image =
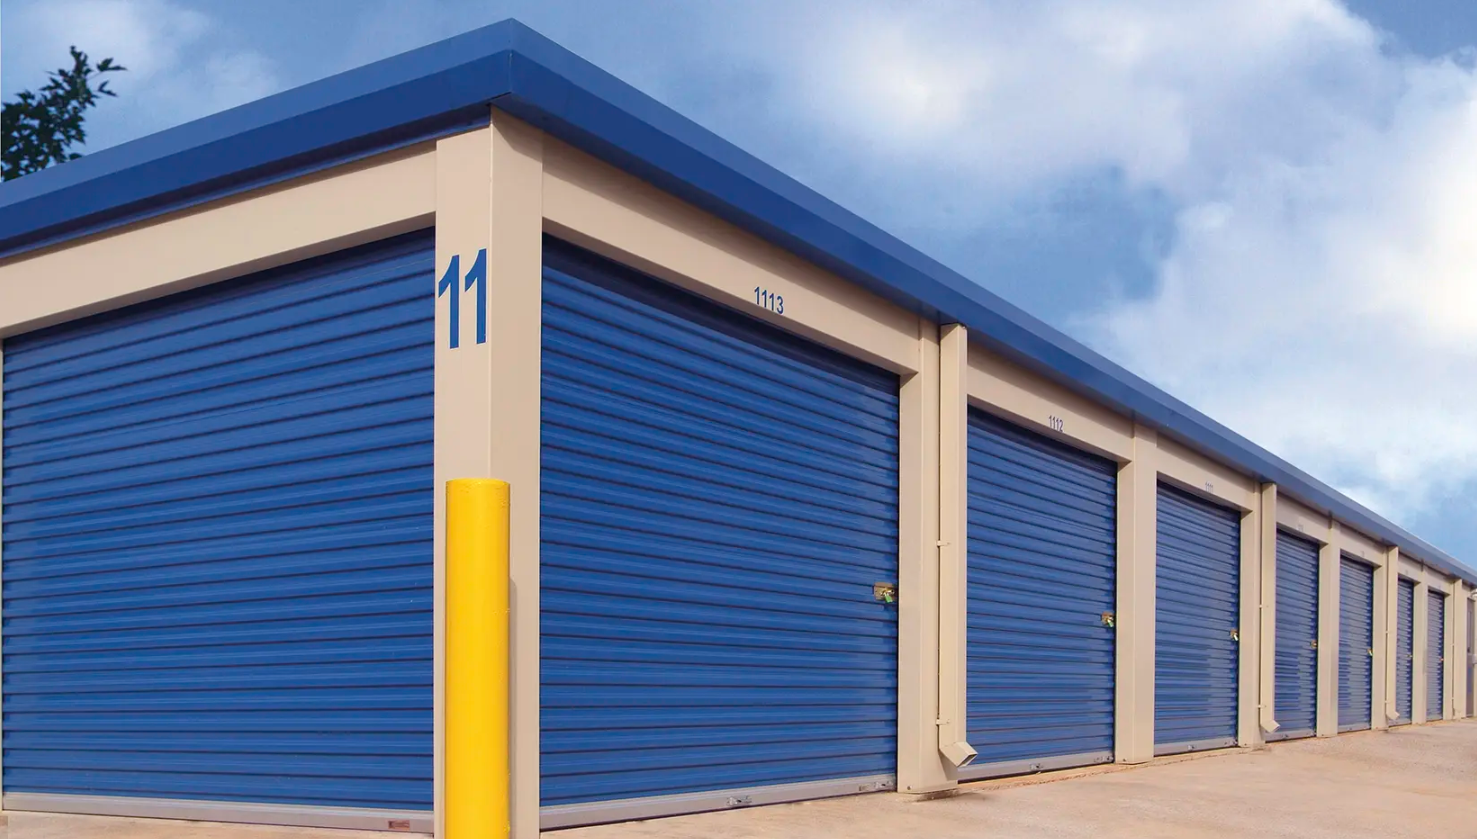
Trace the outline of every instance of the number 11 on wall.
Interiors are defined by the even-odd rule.
[[[449,349],[458,349],[460,341],[460,293],[476,288],[476,344],[486,343],[488,285],[486,248],[479,250],[472,266],[465,276],[464,285],[458,282],[460,275],[460,255],[453,255],[437,286],[436,297],[448,296],[449,313]]]

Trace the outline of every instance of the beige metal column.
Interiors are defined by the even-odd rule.
[[[1457,687],[1461,680],[1461,662],[1459,641],[1463,638],[1465,610],[1458,605],[1464,605],[1459,597],[1461,590],[1461,583],[1457,581],[1452,583],[1452,593],[1447,599],[1445,629],[1446,634],[1444,675],[1445,674],[1443,713],[1443,719],[1454,719],[1458,717],[1457,708]]]
[[[1377,704],[1380,710],[1376,712],[1376,719],[1383,719],[1384,727],[1388,728],[1390,722],[1398,718],[1396,707],[1396,677],[1398,632],[1399,548],[1391,545],[1385,553],[1385,595],[1384,650],[1386,666],[1383,672],[1383,700]]]
[[[1277,545],[1277,488],[1274,483],[1262,484],[1260,495],[1260,618],[1258,715],[1259,739],[1265,743],[1265,734],[1274,732],[1280,727],[1275,718],[1275,690]]]
[[[1466,704],[1467,681],[1469,677],[1467,641],[1468,627],[1468,588],[1460,579],[1454,583],[1453,595],[1450,600],[1455,626],[1450,655],[1448,659],[1448,671],[1452,674],[1451,683],[1450,705],[1452,718],[1459,719],[1467,717]]]
[[[1429,612],[1428,601],[1428,586],[1425,580],[1425,569],[1422,567],[1420,578],[1415,585],[1413,603],[1413,651],[1412,674],[1412,723],[1417,724],[1427,722],[1427,661]]]
[[[445,296],[437,298],[434,386],[434,458],[435,716],[434,798],[436,835],[444,835],[445,606],[446,600],[445,539],[445,484],[449,479],[465,477],[491,477],[491,377],[492,355],[488,345],[475,343],[476,307],[462,306],[457,330],[462,339],[458,348],[450,348],[451,321],[449,300]],[[435,231],[435,265],[438,279],[456,258],[463,273],[481,250],[490,246],[491,150],[492,132],[490,128],[442,139],[436,146],[437,220]]]
[[[1157,520],[1157,435],[1154,429],[1134,424],[1133,459],[1119,468],[1117,497],[1116,689],[1115,694],[1115,761],[1122,763],[1143,763],[1153,758],[1154,734],[1154,692],[1156,540]]]
[[[1261,629],[1260,614],[1262,553],[1261,498],[1241,517],[1240,528],[1241,540],[1239,571],[1240,577],[1239,589],[1240,593],[1238,657],[1238,707],[1237,746],[1256,747],[1264,743],[1259,714]]]
[[[540,484],[543,134],[521,122],[497,112],[493,113],[491,227],[488,270],[489,292],[488,343],[494,362],[491,367],[491,476],[510,482],[511,669],[510,748],[512,767],[511,827],[513,839],[530,839],[539,835],[540,627]]]
[[[940,463],[939,410],[940,351],[937,328],[931,321],[919,319],[919,372],[902,380],[900,392],[899,605],[898,791],[909,793],[930,793],[956,785],[938,750],[940,587],[938,572]]]
[[[436,254],[438,278],[456,256],[463,276],[485,248],[488,286],[485,341],[478,341],[476,296],[463,288],[460,276],[450,293],[461,293],[459,347],[450,349],[450,307],[445,297],[438,299],[435,386],[435,506],[437,708],[436,801],[438,835],[443,823],[445,552],[444,482],[455,477],[493,477],[510,482],[511,670],[511,825],[514,838],[538,836],[539,774],[539,563],[538,548],[542,190],[541,133],[499,114],[489,128],[444,139],[438,143]]]
[[[1338,707],[1340,552],[1338,545],[1339,525],[1331,520],[1328,537],[1319,552],[1318,657],[1316,733],[1318,737],[1332,737],[1338,734]]]
[[[1389,729],[1389,721],[1385,712],[1387,685],[1390,675],[1392,660],[1388,653],[1388,645],[1394,639],[1390,632],[1391,619],[1388,607],[1389,592],[1395,588],[1393,582],[1398,568],[1386,563],[1375,569],[1372,596],[1372,644],[1370,714],[1372,731]]]
[[[967,546],[968,501],[967,474],[968,446],[967,403],[968,341],[966,328],[958,324],[943,325],[940,336],[939,439],[939,535],[937,552],[939,588],[938,615],[938,686],[937,749],[944,759],[947,777],[957,778],[957,769],[973,760],[976,752],[967,741]]]

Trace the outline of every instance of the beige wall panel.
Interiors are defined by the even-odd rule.
[[[1276,507],[1276,524],[1288,531],[1318,542],[1322,544],[1328,542],[1329,518],[1326,514],[1319,513],[1285,494],[1278,493]]]
[[[1340,523],[1338,530],[1336,545],[1341,551],[1377,567],[1383,567],[1386,562],[1387,547],[1357,531],[1349,529],[1347,525]]]
[[[1455,581],[1441,572],[1426,566],[1422,566],[1424,570],[1424,580],[1430,588],[1448,595],[1452,593]]]
[[[430,226],[436,211],[436,164],[434,147],[425,145],[338,168],[0,262],[0,337],[17,333]]]
[[[969,394],[972,404],[1032,430],[1121,463],[1131,460],[1133,449],[1133,421],[1027,371],[977,345],[969,350]]]
[[[1154,657],[1155,653],[1157,508],[1156,432],[1149,427],[1135,426],[1131,459],[1119,468],[1117,490],[1117,574],[1115,646],[1115,760],[1120,763],[1142,763],[1153,759],[1154,723]]]
[[[1421,581],[1425,579],[1425,570],[1422,564],[1404,554],[1399,554],[1399,575],[1414,581]]]
[[[939,698],[939,601],[941,595],[937,559],[939,555],[939,407],[939,347],[936,328],[931,322],[916,321],[919,372],[902,378],[900,397],[899,534],[899,610],[898,791],[909,793],[929,793],[956,785],[937,751]]]
[[[917,317],[805,261],[693,207],[633,177],[560,143],[549,139],[545,157],[544,201],[545,229],[552,234],[858,358],[899,373],[915,372],[917,362]],[[754,305],[755,286],[783,296],[785,312],[781,315]]]
[[[1246,513],[1259,507],[1259,486],[1256,482],[1209,459],[1172,440],[1159,437],[1156,464],[1161,478],[1193,494],[1233,506]]]

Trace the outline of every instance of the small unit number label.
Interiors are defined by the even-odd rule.
[[[756,305],[777,314],[785,314],[784,297],[760,286],[755,286],[754,291]]]
[[[1048,417],[1048,424],[1051,430],[1058,432],[1064,432],[1064,422],[1063,418],[1054,415]]]

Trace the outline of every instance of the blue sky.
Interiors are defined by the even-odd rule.
[[[5,0],[0,8],[0,94],[41,83],[71,43],[131,67],[90,125],[94,150],[506,17],[521,20],[1134,370],[1437,544],[1477,565],[1477,386],[1477,13],[1472,0],[1116,0],[857,2],[685,2],[374,0]]]

